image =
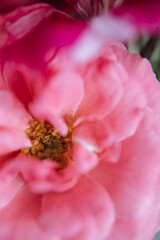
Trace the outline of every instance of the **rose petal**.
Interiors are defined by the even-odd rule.
[[[129,79],[131,80],[129,81],[134,81],[143,86],[143,89],[147,98],[147,102],[148,106],[152,108],[157,114],[159,114],[160,102],[156,100],[160,98],[160,92],[159,90],[160,84],[156,79],[154,74],[153,73],[152,67],[149,61],[146,59],[141,58],[138,54],[132,54],[121,44],[117,44],[119,45],[112,44],[112,48],[119,62],[123,64],[129,75],[133,77]]]
[[[105,121],[101,120],[97,121],[86,121],[81,123],[76,127],[77,126],[74,127],[73,136],[73,140],[79,141],[80,142],[87,146],[93,151],[99,153],[106,149],[106,148],[111,146],[115,141],[116,140],[113,132],[109,125],[107,125]]]
[[[28,157],[21,153],[16,159],[16,163],[17,167],[22,175],[22,176],[29,186],[31,191],[41,193],[45,193],[50,191],[61,192],[65,191],[71,188],[76,184],[78,176],[76,168],[75,168],[70,162],[66,168],[67,169],[57,171],[59,165],[55,162],[51,160],[47,159],[42,161],[43,160],[36,160],[38,159]]]
[[[122,84],[126,76],[124,69],[122,73],[121,66],[117,63],[113,62],[109,62],[103,56],[97,59],[97,61],[87,65],[84,71],[83,76],[85,84],[85,89],[83,101],[80,105],[76,114],[76,118],[87,118],[91,119],[95,118],[99,119],[102,118],[112,111],[119,101],[122,95],[123,89]]]
[[[117,219],[124,221],[137,221],[146,214],[146,218],[148,215],[148,211],[151,206],[153,206],[153,202],[155,197],[155,188],[159,179],[159,162],[160,150],[157,146],[157,142],[159,142],[160,137],[159,133],[160,129],[159,124],[159,120],[155,118],[155,115],[153,111],[148,109],[146,110],[144,118],[139,127],[137,131],[133,136],[122,142],[122,150],[121,157],[118,163],[113,164],[100,161],[99,166],[96,167],[91,174],[91,175],[99,181],[104,185],[111,195],[116,205]]]
[[[127,82],[122,99],[121,100],[112,113],[107,116],[106,120],[115,132],[118,140],[122,140],[134,134],[143,116],[144,110],[146,106],[146,97],[142,89],[139,84],[133,83],[132,80],[128,82]]]
[[[19,131],[24,132],[29,126],[29,122],[32,118],[31,117],[27,112],[21,103],[15,98],[13,94],[6,90],[0,90],[0,110],[1,108],[0,115],[0,125],[1,127],[12,128]]]
[[[5,88],[9,88],[16,96],[18,100],[22,103],[28,111],[28,107],[29,103],[33,101],[37,95],[38,94],[43,90],[46,80],[40,71],[28,67],[24,64],[20,63],[16,63],[13,61],[8,61],[4,64],[3,69],[3,83]]]
[[[12,200],[7,206],[0,210],[0,226],[1,224],[0,232],[1,240],[11,240],[9,239],[16,240],[29,240],[27,239],[33,240],[37,239],[42,240],[51,239],[51,235],[50,237],[42,228],[40,224],[38,224],[38,219],[40,212],[41,195],[34,195],[30,192],[28,190],[25,184],[18,191]]]
[[[10,203],[16,195],[18,191],[19,191],[23,184],[23,181],[17,176],[12,177],[14,178],[10,178],[10,176],[7,177],[7,185],[6,183],[4,187],[4,183],[6,182],[6,179],[2,178],[2,176],[0,176],[0,186],[3,182],[3,185],[0,191],[0,209],[1,209]]]
[[[86,148],[88,147],[85,145],[76,141],[74,141],[74,152],[73,152],[75,163],[76,166],[78,171],[82,173],[85,173],[89,171],[97,165],[98,161],[98,156],[93,152]]]
[[[115,142],[110,146],[106,148],[102,154],[100,154],[100,160],[104,161],[115,162],[119,161],[121,152],[121,143],[117,141]]]
[[[72,239],[95,240],[101,240],[106,238],[111,228],[114,221],[114,208],[108,194],[103,187],[93,180],[86,176],[85,175],[73,189],[67,192],[60,194],[53,193],[45,195],[42,202],[42,208],[41,223],[47,231],[51,233],[61,239],[65,238]]]
[[[59,118],[60,125],[59,128],[62,127],[61,120],[67,113],[68,117],[70,114],[74,114],[77,109],[78,106],[83,97],[83,83],[81,77],[76,73],[72,71],[64,71],[60,73],[59,73],[53,77],[45,88],[42,93],[30,107],[32,114],[36,117],[42,120],[47,120],[51,122],[56,128],[58,128],[58,119],[56,118]],[[66,134],[68,129],[67,130],[67,126],[64,126],[63,129],[58,129],[61,133]]]
[[[26,147],[30,147],[32,145],[28,138],[24,135],[23,135],[17,131],[13,131],[12,129],[8,129],[0,128],[0,147],[1,145],[0,151],[0,155],[5,154],[7,154],[14,151],[19,150],[22,148]]]

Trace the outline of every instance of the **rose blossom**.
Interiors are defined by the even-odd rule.
[[[0,152],[1,156],[0,167],[0,240],[30,240],[34,239],[47,240],[117,240],[121,239],[126,240],[151,240],[158,228],[159,216],[159,162],[160,150],[158,146],[160,139],[159,114],[159,84],[156,80],[148,61],[127,51],[123,45],[114,42],[95,40],[94,32],[85,31],[75,43],[78,33],[74,27],[84,28],[81,23],[77,22],[65,15],[43,4],[23,8],[5,16],[3,21],[4,39],[0,53],[1,58],[0,91]],[[71,30],[74,36],[67,35],[67,28]],[[62,35],[61,26],[66,35]]]

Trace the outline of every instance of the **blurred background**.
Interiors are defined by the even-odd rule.
[[[158,232],[155,236],[153,240],[160,240],[160,232]]]

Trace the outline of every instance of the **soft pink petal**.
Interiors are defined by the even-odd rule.
[[[159,229],[159,224],[160,220],[158,212],[159,212],[159,208],[154,208],[145,213],[147,214],[146,215],[138,219],[138,221],[128,220],[127,221],[117,220],[113,229],[113,230],[107,239],[108,240],[119,240],[119,236],[121,236],[123,240],[129,240],[127,239],[134,240],[140,240],[144,239],[146,240],[150,240],[154,239],[155,234]],[[126,227],[127,225],[127,229]]]
[[[73,136],[73,140],[79,141],[85,145],[86,143],[86,147],[87,149],[87,144],[91,150],[96,152],[99,153],[106,149],[106,148],[111,146],[116,140],[113,132],[109,125],[107,125],[105,121],[101,120],[97,121],[86,121],[81,123],[76,127],[77,126],[74,127]]]
[[[156,100],[160,98],[160,90],[159,92],[160,85],[159,81],[156,79],[155,74],[154,74],[150,63],[147,59],[143,59],[139,64],[137,69],[137,73],[134,75],[136,79],[140,81],[141,78],[141,84],[142,82],[143,86],[147,99],[148,105],[155,113],[157,115],[160,117],[160,112],[159,110],[160,106],[160,102]],[[143,73],[140,74],[140,68],[143,69]],[[138,79],[138,75],[139,73],[139,77]]]
[[[89,171],[97,165],[98,161],[98,156],[94,152],[87,148],[89,147],[84,144],[80,143],[76,141],[74,141],[74,149],[73,156],[74,154],[75,165],[77,168],[78,172],[83,173],[85,173]]]
[[[17,158],[15,163],[17,167],[22,175],[23,179],[27,182],[31,190],[31,191],[41,193],[50,192],[48,191],[62,192],[72,188],[76,183],[77,182],[78,174],[76,169],[73,165],[72,163],[69,163],[65,170],[58,170],[59,167],[57,163],[53,161],[48,159],[46,160],[39,160],[32,158],[28,157],[21,153]]]
[[[121,143],[122,142],[117,141],[113,142],[113,144],[106,148],[100,156],[100,159],[103,161],[115,162],[119,161],[121,152]]]
[[[78,168],[82,170],[83,168],[87,170],[91,170],[94,166],[95,167],[98,162],[99,158],[108,161],[114,162],[118,161],[120,154],[120,144],[117,140],[112,130],[108,124],[102,120],[98,120],[100,121],[84,122],[80,123],[79,125],[74,127],[73,135],[74,147],[74,151],[76,155],[75,160],[77,160]],[[75,146],[75,142],[76,140],[76,144]]]
[[[73,189],[67,192],[60,194],[52,193],[48,194],[43,197],[42,205],[42,209],[41,222],[45,229],[51,233],[58,238],[61,239],[94,240],[101,240],[105,239],[110,231],[114,221],[114,208],[111,200],[109,196],[102,186],[101,187],[98,183],[86,176],[85,175]]]
[[[154,110],[156,114],[159,114],[160,102],[156,100],[160,98],[160,93],[159,89],[160,85],[158,81],[156,79],[151,66],[150,62],[146,59],[141,58],[138,54],[131,54],[124,46],[119,44],[120,45],[113,45],[112,48],[119,62],[123,64],[129,75],[132,76],[131,80],[135,82],[137,82],[143,86],[143,91],[144,91],[147,98],[147,102],[148,106],[152,108]]]
[[[16,131],[14,131],[11,129],[0,128],[0,147],[1,145],[0,151],[0,155],[7,154],[14,151],[18,150],[24,147],[30,147],[31,145],[31,143],[27,137],[23,133]]]
[[[115,225],[115,238],[110,238],[112,239],[119,240],[118,236],[122,236],[123,239],[136,239],[130,235],[137,236],[144,227],[149,216],[152,212],[156,196],[160,194],[155,192],[156,188],[159,183],[159,163],[160,149],[156,147],[160,140],[159,129],[160,131],[159,121],[152,110],[146,110],[144,118],[137,131],[133,136],[122,142],[122,154],[119,162],[112,164],[101,161],[98,167],[93,171],[91,175],[104,185],[109,192],[116,206],[116,215],[120,225],[123,225],[123,229]],[[128,231],[125,230],[126,222],[130,225]],[[160,205],[156,205],[155,209],[159,206]]]
[[[20,102],[24,105],[27,110],[28,108],[29,103],[33,101],[37,95],[38,94],[42,91],[46,82],[46,80],[40,71],[31,68],[26,66],[24,63],[16,63],[13,61],[7,61],[4,65],[2,74],[3,78],[3,82],[4,86],[10,89],[16,96]]]
[[[155,187],[155,193],[152,204],[151,205],[147,210],[144,215],[137,220],[128,220],[126,221],[118,218],[113,229],[113,230],[108,238],[110,240],[118,240],[120,235],[122,236],[124,240],[129,240],[127,239],[135,240],[133,239],[139,240],[146,239],[144,240],[149,240],[154,239],[155,234],[158,230],[159,232],[160,215],[159,217],[160,205],[159,182],[160,181],[158,181]],[[126,227],[127,224],[127,229]]]
[[[5,174],[5,178],[4,179],[3,172],[2,173],[0,177],[0,208],[1,209],[10,203],[16,195],[19,190],[22,186],[23,185],[23,181],[17,176],[16,175],[11,177],[11,175],[9,175]],[[7,176],[7,180],[6,178]]]
[[[125,87],[123,96],[121,100],[114,110],[106,117],[106,120],[110,125],[115,132],[117,136],[117,139],[122,140],[134,134],[143,116],[143,113],[146,106],[146,97],[141,86],[139,84],[133,83],[131,79],[126,85]]]
[[[51,239],[51,236],[46,232],[44,232],[44,230],[40,224],[39,225],[38,220],[40,213],[41,195],[34,195],[28,191],[28,190],[25,184],[24,186],[20,188],[16,195],[12,200],[7,206],[0,210],[0,223],[1,227],[0,230],[0,234],[1,240],[33,240],[37,239],[42,240]]]
[[[12,128],[15,130],[17,130],[25,134],[24,132],[29,126],[29,122],[32,118],[31,117],[20,102],[18,101],[12,93],[6,90],[1,89],[0,92],[0,127]]]
[[[114,62],[109,62],[108,59],[105,59],[105,55],[97,59],[86,66],[83,75],[85,86],[84,97],[82,102],[79,107],[75,117],[79,118],[87,118],[91,119],[95,118],[99,119],[102,118],[112,111],[113,109],[119,101],[122,95],[123,89],[122,84],[126,76],[125,71],[121,69],[121,67],[118,63]]]
[[[67,128],[65,124],[64,127],[61,123],[61,119],[66,115],[74,114],[77,109],[77,108],[83,97],[83,83],[81,78],[78,74],[73,71],[69,71],[65,70],[63,72],[59,73],[53,77],[52,78],[42,93],[30,107],[32,114],[37,118],[41,120],[47,120],[53,124],[61,133],[66,134],[67,132]]]

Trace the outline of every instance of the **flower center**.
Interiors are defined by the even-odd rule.
[[[72,142],[72,129],[73,125],[72,120],[72,116],[69,117],[68,129],[68,133],[66,137],[61,136],[59,132],[54,130],[53,126],[51,124],[44,122],[44,123],[39,121],[35,119],[31,122],[31,127],[27,129],[26,130],[26,134],[27,133],[31,141],[33,146],[28,148],[22,148],[21,151],[22,152],[26,155],[32,157],[43,160],[44,159],[51,159],[55,161],[59,164],[60,168],[60,169],[64,169],[67,165],[70,158],[71,160]]]

